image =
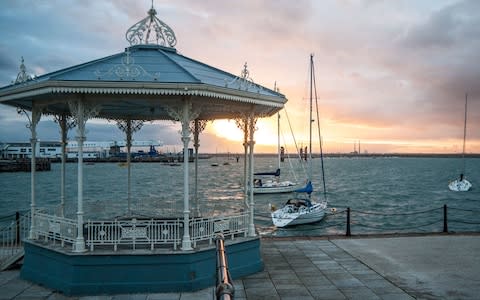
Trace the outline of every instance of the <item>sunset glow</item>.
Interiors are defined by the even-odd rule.
[[[254,82],[269,88],[278,87],[288,100],[286,107],[292,131],[283,110],[281,120],[282,144],[294,148],[292,133],[299,144],[307,141],[309,89],[309,55],[313,53],[322,138],[325,152],[352,152],[356,143],[360,142],[362,152],[377,153],[462,153],[465,93],[469,93],[466,153],[480,153],[480,69],[474,63],[479,61],[480,45],[475,28],[480,28],[480,1],[457,0],[393,1],[337,1],[333,0],[317,1],[203,1],[181,0],[175,2],[156,0],[154,4],[160,18],[174,30],[178,41],[176,48],[181,54],[230,73],[240,76],[244,63],[248,62],[249,75]],[[121,52],[126,47],[125,32],[132,24],[145,17],[151,3],[128,0],[102,5],[94,1],[80,2],[31,2],[27,11],[21,1],[4,1],[0,3],[0,32],[5,41],[0,48],[4,60],[0,69],[0,83],[3,87],[14,80],[18,72],[20,57],[24,56],[27,69],[31,74],[40,75]],[[233,120],[217,120],[209,123],[200,137],[201,152],[229,151],[243,151],[243,134]],[[24,119],[17,115],[14,108],[0,106],[0,141],[29,141]],[[256,121],[255,152],[277,152],[276,116]],[[179,147],[178,124],[176,128],[164,126],[155,131],[140,130],[134,138],[161,140],[173,147]],[[115,125],[106,130],[102,124],[88,121],[89,139],[108,140],[117,135]],[[46,124],[48,116],[40,121],[39,139],[58,140],[58,128]],[[87,15],[94,23],[75,21]],[[125,138],[119,132],[117,140]]]

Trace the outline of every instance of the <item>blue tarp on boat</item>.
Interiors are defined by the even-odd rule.
[[[300,189],[296,190],[295,191],[295,192],[300,193],[306,193],[311,194],[313,191],[313,186],[310,180],[306,185],[306,186]]]

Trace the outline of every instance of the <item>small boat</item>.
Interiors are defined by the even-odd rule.
[[[311,193],[313,189],[311,182],[308,182],[305,188],[297,191],[296,193],[302,194],[288,200],[283,207],[277,210],[272,205],[271,209],[274,210],[271,215],[273,223],[276,227],[283,227],[303,224],[314,223],[320,221],[324,218],[327,207],[327,201],[315,202],[315,203],[311,201]]]
[[[280,178],[281,168],[280,170],[281,160],[280,133],[280,115],[278,112],[277,117],[277,144],[278,167],[275,172],[262,172],[254,173],[254,183],[253,194],[262,194],[285,193],[290,193],[302,187],[302,184],[288,180],[281,180]]]
[[[309,126],[310,134],[309,159],[309,176],[306,186],[303,188],[295,191],[295,196],[287,201],[282,208],[278,209],[271,206],[272,213],[271,214],[273,224],[277,227],[283,227],[303,224],[314,223],[320,221],[324,218],[327,208],[327,203],[325,179],[323,164],[323,153],[320,133],[320,129],[318,130],[320,147],[320,155],[322,168],[323,192],[324,196],[322,201],[319,197],[315,202],[312,196],[313,188],[311,180],[312,176],[312,128],[313,118],[312,113],[313,87],[315,86],[314,75],[313,55],[310,55],[310,119]],[[318,104],[316,119],[319,120],[318,109]],[[315,100],[316,98],[316,91],[315,93]]]
[[[471,189],[472,185],[468,180],[464,178],[463,174],[461,174],[459,179],[454,180],[449,183],[449,189],[453,191],[468,191]]]
[[[300,184],[290,181],[286,180],[282,181],[278,180],[280,173],[280,169],[277,169],[276,172],[270,172],[256,173],[253,175],[258,176],[254,180],[254,191],[253,189],[254,194],[260,194],[281,193],[289,193],[299,189],[301,186]],[[265,176],[274,177],[273,179],[265,179]],[[262,175],[263,178],[258,177]]]
[[[466,165],[465,167],[465,151],[466,135],[467,113],[467,93],[465,96],[465,106],[464,127],[463,148],[462,156],[463,168],[461,175],[460,173],[460,178],[450,181],[448,186],[451,191],[459,191],[463,192],[471,190],[472,184],[464,177]]]

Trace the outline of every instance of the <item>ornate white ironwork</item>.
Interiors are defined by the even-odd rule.
[[[97,116],[101,109],[101,105],[94,105],[86,103],[83,103],[83,105],[80,105],[79,101],[68,101],[69,108],[75,123],[77,127],[77,132],[79,135],[76,139],[81,138],[86,139],[83,135],[85,132],[85,124],[87,120]]]
[[[59,241],[63,247],[67,243],[73,246],[76,237],[77,229],[77,224],[76,220],[50,215],[46,213],[35,211],[34,213],[35,217],[34,217],[36,236],[45,238],[45,239],[54,241]]]
[[[199,133],[203,132],[206,127],[207,123],[210,121],[208,120],[203,120],[195,119],[190,122],[190,126],[189,126],[191,131],[194,132],[196,131],[196,127],[195,124],[197,120],[197,129],[198,133]]]
[[[250,135],[250,123],[254,122],[253,123],[252,127],[256,132],[259,128],[255,126],[257,121],[261,116],[258,116],[251,118],[249,113],[245,113],[242,117],[238,118],[235,118],[234,121],[237,127],[238,128],[244,132],[244,139],[246,140]]]
[[[134,59],[131,55],[130,48],[126,48],[125,52],[125,56],[122,57],[120,64],[115,65],[111,67],[108,71],[104,72],[97,70],[94,73],[98,80],[106,78],[110,76],[117,76],[120,80],[127,79],[135,80],[141,77],[147,77],[157,81],[160,75],[158,72],[152,75],[145,70],[141,66],[134,64]]]
[[[88,221],[86,225],[87,232],[86,243],[89,247],[90,251],[94,251],[94,246],[113,246],[113,250],[117,252],[119,244],[134,248],[142,245],[149,246],[152,251],[157,245],[172,245],[175,250],[181,241],[180,233],[181,223],[179,219],[173,220],[166,220],[152,219],[144,220],[132,219],[130,220],[96,221]]]
[[[75,127],[76,125],[76,120],[72,117],[64,114],[62,115],[55,114],[54,116],[53,114],[53,121],[56,123],[60,125],[60,127],[65,126],[65,128],[61,128],[62,131],[60,132],[61,134],[63,130],[66,131],[67,131]]]
[[[124,220],[90,220],[85,223],[85,242],[90,251],[94,251],[96,246],[113,246],[113,250],[117,251],[120,245],[133,249],[139,246],[147,247],[153,250],[162,245],[167,246],[173,246],[173,249],[177,249],[182,240],[181,236],[183,223],[182,219],[173,219],[165,220],[152,218],[148,219],[137,219],[133,218]],[[249,216],[246,212],[225,217],[221,216],[206,218],[192,218],[189,222],[189,228],[194,246],[199,242],[207,242],[211,245],[218,232],[232,239],[248,235],[248,220]],[[36,223],[35,230],[38,237],[55,242],[61,242],[62,248],[66,243],[74,247],[77,229],[77,220],[55,216],[37,209],[34,214]],[[28,223],[23,227],[28,228]]]
[[[143,126],[144,122],[143,120],[116,120],[117,126],[119,129],[126,133],[127,133],[128,130],[131,130],[131,134],[132,133],[139,131]]]
[[[31,131],[33,140],[34,139],[36,139],[36,127],[40,119],[42,114],[43,108],[38,106],[33,108],[31,114],[31,118],[24,108],[17,108],[17,112],[18,114],[26,116],[28,120],[28,124],[25,126]]]
[[[29,75],[26,71],[26,66],[25,68],[24,59],[22,55],[21,60],[20,70],[15,81],[14,80],[14,84],[22,83],[33,79],[33,77]]]
[[[247,62],[245,62],[244,67],[241,72],[241,73],[240,77],[235,77],[232,81],[228,82],[226,78],[224,81],[225,81],[225,87],[236,86],[239,90],[243,90],[247,91],[251,89],[253,89],[259,92],[263,89],[262,88],[261,86],[254,83],[253,79],[250,77],[249,72],[247,66]]]
[[[172,29],[165,23],[156,17],[157,13],[153,6],[153,0],[152,1],[152,6],[148,12],[148,16],[135,24],[128,29],[125,36],[127,41],[132,45],[145,44],[157,44],[163,46],[167,46],[174,47],[177,41],[174,33]]]
[[[168,114],[174,121],[178,121],[183,122],[184,114],[183,110],[184,108],[180,106],[176,107],[170,106],[165,106],[164,108]],[[189,120],[185,120],[188,122],[194,121],[200,114],[200,110],[198,109],[194,109],[192,103],[188,103],[188,112]]]
[[[203,218],[198,218],[192,219],[190,223],[191,231],[191,238],[195,248],[198,241],[208,241],[210,245],[218,233],[221,233],[225,236],[230,236],[232,240],[238,235],[242,235],[246,236],[248,231],[248,221],[249,215],[246,213],[237,215],[225,217]]]

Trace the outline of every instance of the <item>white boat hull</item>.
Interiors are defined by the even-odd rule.
[[[472,186],[472,184],[467,180],[466,179],[460,180],[456,179],[458,180],[451,181],[449,184],[449,189],[453,191],[469,191]]]
[[[269,182],[265,183],[261,186],[255,186],[253,190],[254,194],[260,194],[281,193],[287,193],[292,192],[301,188],[302,188],[302,185],[288,181],[284,181],[282,182]]]
[[[319,203],[315,203],[310,207],[303,207],[298,209],[291,205],[287,205],[271,213],[272,221],[276,227],[283,227],[303,224],[314,223],[319,221],[324,218],[327,206],[327,202],[321,202]]]

